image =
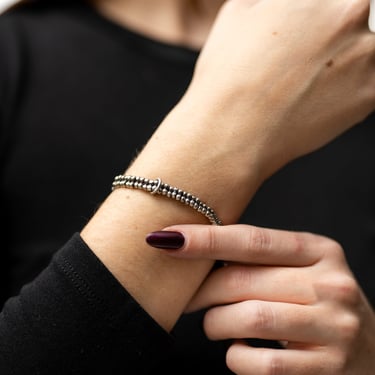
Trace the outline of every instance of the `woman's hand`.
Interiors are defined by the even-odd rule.
[[[290,161],[318,148],[361,120],[375,109],[375,36],[368,28],[369,0],[303,0],[232,0],[224,2],[198,59],[192,80],[184,96],[159,127],[127,173],[163,177],[171,183],[209,198],[211,206],[215,207],[226,225],[235,223],[254,193],[267,178]],[[238,193],[224,198],[223,193],[232,190]],[[207,182],[215,186],[206,196]]]
[[[154,170],[176,185],[182,185],[198,193],[205,190],[204,184],[214,180],[215,189],[210,193],[211,205],[217,208],[225,223],[232,225],[239,217],[226,213],[242,211],[258,188],[267,178],[289,162],[322,146],[370,114],[375,108],[375,34],[368,29],[369,0],[303,0],[232,0],[225,2],[218,14],[207,40],[199,56],[191,83],[180,101],[157,130],[129,171],[130,175],[145,171],[149,175],[154,175]],[[238,192],[223,203],[222,189],[224,185],[228,191],[234,188]],[[186,181],[180,176],[174,181],[182,165],[189,165],[184,170]],[[172,172],[163,170],[166,165],[169,169],[176,164]]]
[[[211,340],[237,339],[229,349],[227,355],[227,366],[237,374],[340,375],[373,375],[375,370],[375,315],[348,267],[341,245],[328,238],[308,233],[301,233],[267,229],[244,225],[235,225],[220,227],[201,225],[184,225],[166,228],[170,231],[179,231],[186,241],[180,250],[167,251],[170,256],[187,259],[221,259],[227,261],[226,266],[213,271],[208,277],[187,308],[187,312],[210,307],[205,316],[204,328],[207,335]],[[255,338],[277,340],[284,343],[286,350],[250,347],[240,339]]]
[[[268,176],[284,164],[323,145],[365,117],[375,108],[375,35],[368,30],[369,0],[307,0],[301,1],[279,0],[272,1],[248,0],[232,0],[226,2],[218,16],[199,58],[192,83],[186,97],[195,103],[199,101],[204,104],[206,112],[228,112],[212,126],[207,129],[209,142],[234,146],[230,159],[234,161],[241,152],[241,161],[245,160],[246,150],[251,161],[254,156],[254,147],[249,147],[249,142],[257,140],[257,152],[261,153],[263,165],[262,172]]]

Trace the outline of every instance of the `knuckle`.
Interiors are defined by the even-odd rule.
[[[343,371],[346,370],[348,362],[348,357],[347,353],[341,350],[330,351],[330,365],[333,374],[337,374],[338,375],[343,374]]]
[[[249,330],[253,330],[255,334],[256,333],[260,333],[271,330],[275,327],[276,322],[276,316],[274,311],[269,304],[260,302],[250,304],[250,311],[251,317],[248,323],[250,325]]]
[[[251,272],[250,272],[248,267],[238,266],[228,266],[222,270],[227,274],[225,275],[228,289],[238,294],[238,292],[244,290],[244,289],[248,290],[251,288],[253,281],[253,277]]]
[[[357,284],[355,280],[351,276],[345,275],[339,274],[341,275],[336,276],[332,282],[332,287],[334,291],[337,296],[337,300],[348,305],[352,306],[356,306],[360,299],[360,292]]]
[[[208,226],[203,229],[204,233],[203,231],[201,238],[205,239],[204,240],[204,246],[202,246],[205,250],[205,251],[208,255],[212,254],[214,255],[217,248],[217,243],[216,236],[214,231],[214,227]]]
[[[361,297],[361,293],[359,287],[357,283],[351,275],[346,274],[337,272],[336,274],[331,274],[324,278],[317,281],[315,287],[318,295],[325,295],[329,299],[337,302],[342,305],[351,306],[355,307],[360,301]]]
[[[294,254],[297,256],[303,252],[304,252],[306,245],[306,236],[308,236],[311,234],[307,233],[302,233],[294,232],[290,232],[291,240],[293,243]]]
[[[356,314],[352,313],[347,313],[339,317],[336,322],[336,326],[338,331],[338,338],[339,336],[342,343],[350,343],[354,342],[360,333],[361,327],[361,323],[360,319]]]
[[[274,353],[272,352],[262,352],[264,353],[264,357],[265,375],[285,375],[286,373],[284,363],[280,357]]]
[[[272,238],[269,232],[266,230],[262,228],[256,227],[252,227],[250,231],[247,232],[247,237],[246,239],[248,251],[252,253],[269,249],[272,245]]]

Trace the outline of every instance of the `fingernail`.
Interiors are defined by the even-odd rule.
[[[146,236],[146,242],[151,246],[157,248],[173,250],[176,250],[180,248],[184,245],[185,239],[183,235],[179,232],[169,231],[158,231],[150,233]]]
[[[371,32],[375,32],[375,1],[373,0],[371,0],[370,3],[370,11],[368,21],[369,28]]]

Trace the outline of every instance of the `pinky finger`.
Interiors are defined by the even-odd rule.
[[[298,375],[302,374],[307,375],[325,374],[329,360],[328,356],[320,351],[306,350],[282,349],[255,348],[249,346],[242,341],[238,341],[231,346],[227,352],[226,362],[229,369],[238,375],[268,375],[272,374],[277,375]]]

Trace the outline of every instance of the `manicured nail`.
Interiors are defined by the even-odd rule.
[[[179,232],[169,231],[158,231],[150,233],[146,236],[146,242],[151,246],[157,248],[173,250],[176,250],[180,248],[184,245],[185,239],[183,235]]]
[[[370,3],[370,9],[368,21],[369,28],[371,32],[375,32],[375,0],[371,0]]]

